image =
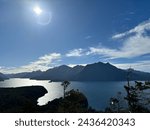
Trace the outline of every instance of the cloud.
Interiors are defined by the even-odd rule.
[[[135,12],[131,12],[128,14],[133,15],[135,14]]]
[[[57,53],[53,53],[51,54],[45,55],[41,57],[38,58],[40,59],[36,60],[38,61],[32,62],[28,65],[22,67],[25,68],[26,68],[31,71],[35,70],[35,68],[38,70],[42,68],[42,70],[45,70],[50,67],[50,63],[51,65],[53,61],[56,60],[60,59],[61,58],[61,54]]]
[[[91,47],[90,46],[89,51],[86,52],[86,55],[100,55],[106,57],[113,57],[111,56],[115,57],[115,55],[118,55],[118,51],[114,49],[107,48],[102,46],[101,47],[97,46],[99,47]]]
[[[143,22],[137,26],[130,30],[126,32],[117,34],[111,37],[114,39],[119,39],[129,35],[133,34],[137,35],[142,36],[142,34],[144,34],[146,30],[150,30],[150,19],[148,20]]]
[[[89,35],[84,38],[86,39],[91,39],[93,37]]]
[[[110,58],[110,59],[123,58],[132,58],[147,54],[150,54],[150,37],[147,31],[150,31],[150,20],[149,20],[140,24],[134,28],[126,32],[114,35],[112,38],[115,39],[120,39],[125,37],[125,39],[122,39],[122,46],[120,48],[116,49],[108,48],[101,45],[102,46],[96,47],[90,47],[88,53],[87,51],[87,55],[93,55],[91,54],[98,55],[99,55]]]
[[[52,54],[48,54],[38,58],[36,61],[32,62],[27,65],[19,67],[12,67],[8,68],[4,67],[0,69],[1,72],[4,73],[16,73],[25,72],[29,72],[33,71],[40,70],[44,71],[50,68],[52,63],[53,64],[55,63],[53,62],[59,61],[61,57],[61,54],[59,53],[50,53]]]
[[[123,58],[133,58],[148,54],[150,54],[150,37],[148,31],[150,31],[150,20],[146,20],[148,21],[143,22],[132,29],[126,32],[117,34],[113,36],[112,35],[112,39],[116,40],[118,39],[122,39],[122,46],[116,49],[112,48],[110,48],[106,47],[101,44],[98,46],[92,47],[87,48],[89,49],[76,49],[69,51],[69,53],[65,55],[68,57],[76,57],[74,56],[78,57],[87,55],[99,55],[104,58],[112,59]]]
[[[130,68],[130,67],[136,70],[145,71],[146,72],[150,72],[150,61],[146,60],[147,61],[140,61],[133,63],[129,63],[115,64],[116,63],[112,64],[119,68],[126,69]]]
[[[124,58],[133,58],[148,54],[150,54],[150,37],[148,33],[146,32],[150,31],[150,20],[146,20],[148,21],[143,22],[132,29],[126,32],[117,34],[113,36],[112,37],[113,41],[114,40],[122,39],[122,46],[116,49],[112,48],[110,48],[106,47],[101,44],[97,46],[93,47],[91,47],[84,49],[76,49],[69,51],[69,53],[65,55],[68,57],[76,57],[74,56],[78,57],[87,55],[99,55],[103,58],[111,59]]]
[[[86,66],[88,64],[68,64],[68,66],[73,68],[74,67],[78,65],[82,66]]]
[[[84,55],[83,51],[84,53],[84,49],[80,48],[78,49],[70,50],[66,55],[66,57],[80,57]]]
[[[150,54],[150,37],[143,37],[135,36],[130,38],[125,41],[124,42],[122,47],[118,49],[114,49],[103,47],[104,46],[98,47],[90,47],[88,53],[87,51],[87,55],[92,55],[92,54],[96,55],[100,55],[111,59],[122,58],[132,58],[147,54]]]

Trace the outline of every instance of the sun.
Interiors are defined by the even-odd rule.
[[[34,14],[41,15],[42,11],[43,12],[41,8],[38,6],[37,6],[33,8],[33,11],[36,13]]]

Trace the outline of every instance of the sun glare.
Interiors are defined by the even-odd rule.
[[[33,11],[38,15],[40,15],[42,13],[42,9],[38,6],[37,6],[33,8]]]

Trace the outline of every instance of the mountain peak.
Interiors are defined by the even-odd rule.
[[[85,67],[81,65],[77,65],[72,68],[81,68]]]
[[[1,73],[0,74],[0,81],[2,81],[7,79],[9,78],[5,75]]]
[[[62,65],[57,67],[58,68],[72,68],[66,65]]]

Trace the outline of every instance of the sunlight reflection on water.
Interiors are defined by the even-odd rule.
[[[62,91],[63,93],[62,88],[59,82],[49,83],[49,81],[47,80],[37,80],[23,79],[17,78],[14,78],[0,82],[0,87],[7,88],[5,87],[12,88],[27,86],[34,86],[38,85],[39,87],[39,85],[44,87],[44,88],[49,92],[47,93],[42,97],[41,96],[38,100],[38,105],[44,105],[49,101],[54,100],[52,99],[58,98],[62,96],[63,96]]]

